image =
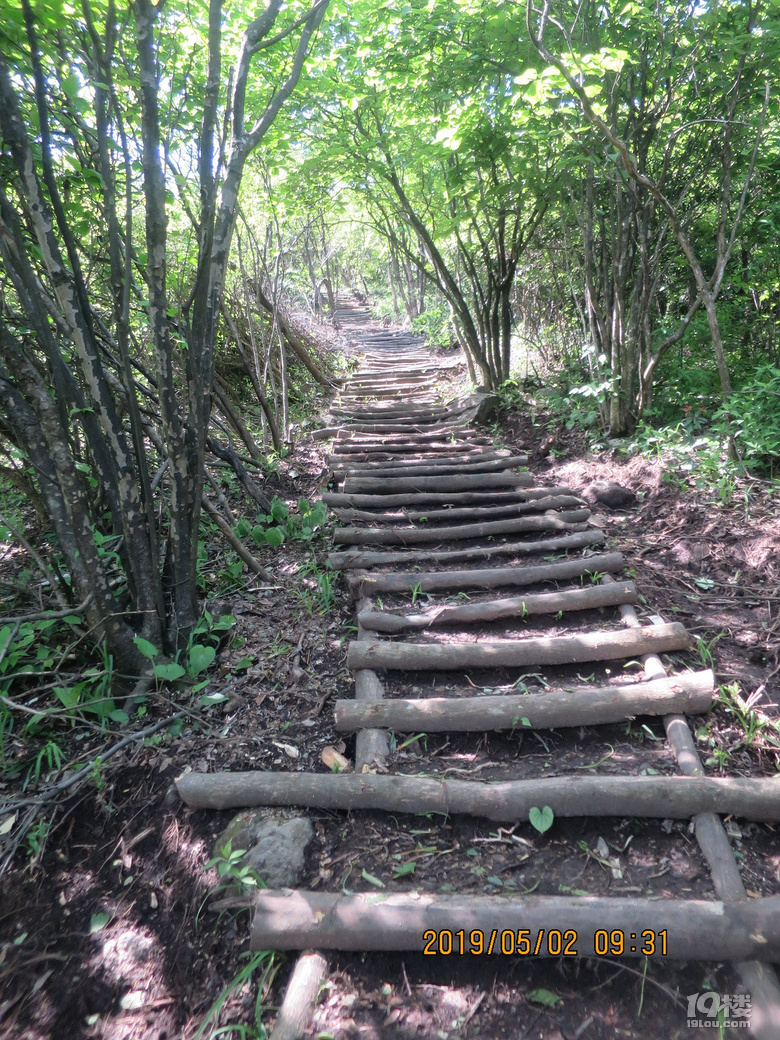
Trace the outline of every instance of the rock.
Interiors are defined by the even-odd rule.
[[[218,838],[214,848],[218,853],[230,839],[232,849],[242,849],[247,850],[241,864],[252,867],[269,888],[291,888],[296,886],[303,876],[305,852],[314,835],[312,824],[307,817],[282,817],[270,815],[266,810],[250,810],[239,813],[231,822]]]
[[[609,508],[614,509],[631,506],[636,502],[636,496],[631,490],[616,482],[599,480],[593,482],[586,487],[582,493],[582,497],[592,505],[599,503]]]
[[[478,423],[486,423],[495,417],[500,407],[500,399],[496,394],[482,390],[478,391],[450,402],[450,407],[466,410],[473,410],[468,419]]]

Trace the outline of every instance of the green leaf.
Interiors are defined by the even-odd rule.
[[[202,707],[210,706],[216,704],[225,702],[227,698],[223,693],[214,693],[212,694],[205,694],[200,697],[199,702]]]
[[[529,992],[526,995],[526,999],[531,1002],[543,1005],[544,1007],[555,1008],[563,999],[553,992],[543,988],[539,988]]]
[[[102,930],[107,925],[110,920],[111,915],[109,913],[101,912],[92,915],[89,928],[90,934],[94,934]]]
[[[141,637],[136,636],[134,640],[136,646],[140,653],[149,659],[152,660],[159,656],[160,651],[149,641]]]
[[[281,546],[285,539],[285,534],[281,527],[274,527],[265,531],[264,536],[267,543],[273,547],[277,548]]]
[[[290,511],[288,506],[283,502],[277,498],[275,498],[272,503],[271,512],[272,518],[280,524],[288,519]]]
[[[544,806],[541,810],[537,807],[531,807],[529,814],[529,822],[540,834],[544,834],[551,827],[554,820],[554,814],[552,809],[548,806]]]
[[[251,532],[251,536],[253,540],[258,546],[262,546],[266,544],[265,533],[265,528],[260,525],[256,525]]]
[[[190,649],[188,665],[188,672],[193,677],[198,675],[210,667],[214,660],[216,655],[216,651],[214,647],[195,644]]]
[[[395,879],[414,874],[416,870],[416,861],[411,861],[395,867],[393,877]]]
[[[246,519],[241,519],[237,524],[235,528],[235,534],[240,538],[244,538],[248,536],[252,530],[252,527]]]
[[[129,717],[126,712],[118,709],[110,712],[108,717],[113,721],[117,723],[124,724],[129,721]]]
[[[159,664],[155,665],[153,671],[155,677],[167,681],[174,681],[180,678],[186,674],[185,669],[178,663],[172,662],[165,664]]]
[[[385,884],[379,879],[373,875],[369,873],[363,868],[361,876],[364,880],[375,887],[380,888],[386,888]]]

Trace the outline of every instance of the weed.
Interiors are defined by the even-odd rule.
[[[263,951],[253,954],[247,951],[238,956],[248,959],[246,963],[221,992],[210,1008],[192,1040],[215,1040],[220,1036],[237,1036],[247,1040],[266,1040],[268,1034],[262,1022],[263,1013],[267,1008],[265,1001],[276,973],[281,963],[274,951]],[[240,992],[259,970],[260,976],[257,982],[257,996],[255,1001],[254,1016],[255,1022],[251,1025],[233,1024],[218,1026],[218,1021],[223,1009],[231,996]]]
[[[335,589],[336,576],[330,567],[320,568],[313,553],[311,559],[299,568],[298,577],[304,579],[300,589],[296,590],[296,595],[306,608],[310,616],[314,613],[325,614],[336,604],[337,600]]]
[[[228,889],[236,884],[241,892],[246,887],[255,887],[266,888],[265,884],[255,870],[249,865],[242,862],[246,855],[246,849],[232,849],[232,840],[228,839],[224,844],[217,849],[215,854],[205,865],[204,869],[209,870],[216,866],[218,875],[223,881],[216,891]]]
[[[300,498],[297,503],[297,513],[292,512],[287,504],[275,497],[272,502],[270,513],[257,516],[254,527],[244,518],[236,525],[235,534],[242,539],[250,535],[258,546],[268,545],[278,548],[287,540],[298,540],[311,541],[321,532],[328,518],[328,510],[322,501],[311,504],[307,498]]]

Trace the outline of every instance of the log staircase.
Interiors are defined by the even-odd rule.
[[[625,577],[624,557],[609,548],[587,505],[572,488],[546,485],[527,470],[528,457],[496,447],[462,402],[446,402],[436,390],[442,367],[417,335],[376,325],[367,309],[342,296],[337,320],[355,342],[360,364],[331,408],[333,490],[322,497],[338,518],[330,564],[343,572],[356,608],[357,634],[346,650],[355,696],[335,701],[336,728],[356,736],[354,773],[188,773],[177,784],[188,806],[222,808],[268,805],[300,805],[335,810],[368,809],[400,813],[468,814],[509,825],[529,820],[541,831],[559,817],[650,817],[689,820],[711,871],[715,899],[667,900],[631,897],[484,895],[399,891],[360,893],[263,890],[256,897],[251,937],[253,949],[419,950],[455,938],[470,951],[537,955],[603,956],[603,934],[621,933],[626,956],[732,961],[745,992],[752,995],[752,1033],[760,1037],[780,1037],[780,990],[769,962],[780,959],[780,897],[748,899],[721,817],[729,813],[755,822],[780,820],[780,781],[706,776],[686,717],[706,713],[713,704],[713,674],[709,670],[669,672],[660,655],[675,654],[691,646],[687,631],[640,608],[637,584]],[[394,761],[389,734],[518,732],[612,724],[650,716],[661,718],[678,770],[661,776],[594,772],[488,782],[404,773]],[[576,679],[577,664],[621,664],[596,685]],[[405,678],[415,694],[387,696],[389,684]],[[510,688],[531,670],[536,678],[530,687]],[[628,673],[621,665],[639,660],[642,668]]]

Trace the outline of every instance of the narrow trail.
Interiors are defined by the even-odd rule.
[[[220,808],[272,805],[388,812],[391,824],[412,833],[407,813],[476,818],[474,839],[521,854],[522,870],[555,868],[556,887],[513,885],[488,871],[483,891],[448,884],[443,891],[416,889],[411,870],[396,869],[396,883],[359,891],[263,890],[257,896],[251,939],[253,949],[421,951],[440,958],[620,958],[733,962],[733,991],[750,995],[752,1035],[780,1038],[780,989],[770,962],[780,960],[780,897],[749,899],[721,817],[763,822],[780,820],[778,782],[759,778],[706,776],[687,719],[710,711],[715,693],[711,670],[687,670],[678,657],[692,645],[684,626],[657,618],[641,599],[641,576],[625,577],[633,562],[610,550],[585,501],[571,488],[537,484],[524,456],[498,447],[474,422],[472,405],[442,403],[434,389],[441,366],[415,335],[377,327],[368,310],[343,296],[336,320],[358,342],[361,363],[331,408],[332,472],[337,489],[322,497],[338,518],[330,563],[343,573],[356,610],[357,633],[346,651],[355,694],[335,703],[336,729],[355,736],[354,772],[189,773],[178,782],[180,795],[190,806]],[[559,831],[576,846],[585,865],[563,885],[565,858],[555,861],[550,838]],[[663,886],[670,862],[698,863],[671,895]],[[471,771],[477,749],[489,747],[489,757]]]

